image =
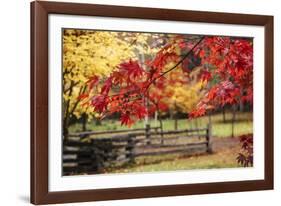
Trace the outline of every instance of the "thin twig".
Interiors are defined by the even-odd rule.
[[[190,50],[186,53],[178,63],[168,70],[164,72],[158,76],[153,79],[148,85],[145,91],[147,91],[153,82],[154,84],[156,80],[162,77],[166,74],[170,72],[175,69],[176,69],[176,67],[180,65],[192,52],[203,40],[205,37],[203,36]]]
[[[158,76],[156,77],[150,82],[149,83],[146,87],[144,92],[148,92],[147,91],[153,82],[154,84],[156,80],[162,77],[173,70],[183,62],[192,52],[203,40],[206,37],[202,36],[204,37],[201,37],[199,41],[186,53],[178,63],[168,70],[164,72]],[[123,95],[134,92],[141,91],[138,89],[134,90],[132,90],[122,94],[121,95]],[[114,95],[110,95],[109,97],[119,96],[120,94],[112,94]]]

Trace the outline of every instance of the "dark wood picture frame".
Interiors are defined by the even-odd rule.
[[[87,201],[109,200],[120,199],[169,196],[214,193],[273,189],[273,85],[273,17],[269,16],[206,12],[177,10],[112,6],[70,3],[48,2],[35,1],[31,3],[31,203],[36,204],[61,203]],[[265,49],[264,53],[265,57],[265,75],[264,79],[265,97],[265,135],[265,143],[264,147],[265,153],[264,163],[265,167],[265,180],[259,180],[209,183],[157,186],[137,187],[129,188],[101,189],[49,192],[48,187],[48,79],[48,14],[86,15],[94,16],[147,19],[215,23],[232,24],[264,26],[265,30]]]

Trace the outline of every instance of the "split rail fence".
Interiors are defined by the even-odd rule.
[[[107,168],[118,167],[135,162],[136,158],[147,156],[160,156],[174,154],[178,154],[189,155],[203,153],[212,153],[211,131],[211,127],[209,124],[207,128],[167,131],[161,131],[159,127],[154,127],[150,128],[148,124],[145,129],[138,129],[94,132],[85,132],[70,134],[69,135],[63,146],[63,175],[76,174],[81,174],[85,173],[90,174],[99,173]]]

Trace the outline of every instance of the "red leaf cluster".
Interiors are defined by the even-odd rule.
[[[96,111],[100,113],[102,113],[106,110],[108,102],[108,100],[107,96],[102,94],[103,95],[98,95],[93,97],[91,103],[95,110]]]
[[[155,70],[159,73],[162,71],[164,66],[169,62],[175,62],[179,61],[179,55],[174,51],[173,46],[174,46],[173,44],[169,44],[164,47],[158,52],[156,56],[152,61],[148,62],[148,66]]]
[[[177,78],[168,80],[164,75],[170,71],[165,68],[168,62],[172,62],[183,67],[189,60],[188,55],[179,55],[175,48],[179,48],[183,54],[192,54],[192,58],[199,59],[203,69],[200,74],[201,80],[208,83],[208,91],[199,103],[194,111],[189,114],[190,117],[195,117],[205,115],[207,111],[223,106],[227,104],[231,105],[236,104],[240,101],[247,102],[252,104],[253,98],[253,43],[250,39],[212,36],[200,40],[200,45],[193,40],[186,40],[183,35],[178,35],[172,43],[166,45],[158,52],[154,58],[141,65],[137,60],[130,60],[123,62],[113,71],[109,77],[102,81],[95,76],[89,79],[88,84],[89,90],[98,84],[102,84],[99,94],[91,98],[91,103],[95,111],[103,115],[108,114],[119,113],[121,123],[129,126],[148,115],[152,115],[156,111],[166,111],[168,107],[163,100],[173,94],[162,93],[167,84],[172,85],[179,81]],[[81,99],[88,98],[87,93],[78,96]],[[216,78],[218,80],[212,81]],[[180,83],[185,84],[185,82]]]
[[[241,146],[241,151],[238,155],[236,159],[237,159],[237,162],[245,167],[252,166],[253,164],[253,134],[246,134],[248,135],[243,135],[239,137],[240,142]]]
[[[199,54],[203,65],[211,70],[203,70],[201,74],[201,79],[208,82],[213,79],[214,75],[219,80],[216,84],[212,85],[207,94],[201,101],[196,109],[191,113],[191,117],[196,116],[204,115],[208,109],[214,109],[218,107],[223,106],[226,104],[233,105],[238,104],[239,101],[253,103],[253,46],[251,41],[247,39],[226,37],[207,37],[201,47]]]

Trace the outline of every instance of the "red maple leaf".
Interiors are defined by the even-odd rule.
[[[112,85],[112,77],[109,77],[105,82],[103,87],[101,89],[101,94],[107,95],[108,94],[110,89],[111,89]]]
[[[90,94],[84,93],[80,95],[76,98],[79,100],[82,100],[90,96],[88,95]]]
[[[97,85],[98,81],[99,81],[99,77],[95,75],[91,77],[90,77],[88,81],[85,83],[89,85],[88,86],[90,90],[96,85]]]
[[[143,119],[147,114],[147,112],[146,107],[145,107],[142,105],[138,104],[134,104],[133,108],[134,107],[135,114],[138,119]]]
[[[132,78],[133,79],[134,79],[140,76],[144,73],[144,71],[137,61],[130,60],[127,62],[121,63],[119,66],[120,71],[123,72],[128,75],[128,77]]]
[[[107,107],[108,101],[108,99],[106,95],[96,95],[98,96],[94,96],[92,99],[91,103],[94,108],[95,111],[101,113],[105,111]]]
[[[129,127],[135,122],[131,119],[129,112],[127,111],[126,113],[122,113],[120,118],[121,124],[121,125],[125,125]]]
[[[192,118],[203,116],[206,112],[206,108],[205,108],[202,106],[193,111],[189,113],[189,117]]]

